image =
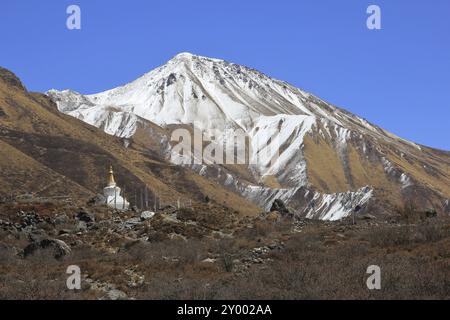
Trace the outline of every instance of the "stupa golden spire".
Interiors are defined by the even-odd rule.
[[[109,174],[108,185],[109,186],[115,186],[116,184],[114,177],[114,174],[112,166],[110,166]]]

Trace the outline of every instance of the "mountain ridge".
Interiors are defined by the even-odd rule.
[[[248,136],[256,155],[263,147],[255,142],[259,136],[266,137],[275,132],[281,137],[282,152],[275,166],[241,166],[222,164],[208,165],[187,165],[189,169],[268,210],[275,199],[279,198],[289,204],[301,216],[339,219],[352,213],[356,207],[370,208],[374,202],[381,212],[387,212],[414,199],[420,206],[437,207],[439,212],[445,210],[445,202],[450,198],[449,181],[450,175],[449,168],[450,160],[446,152],[419,145],[400,138],[365,120],[282,81],[273,79],[253,69],[224,61],[183,53],[176,56],[167,63],[145,74],[131,83],[98,94],[82,95],[72,91],[50,90],[47,94],[61,112],[100,128],[110,135],[115,135],[132,148],[139,146],[173,162],[170,131],[179,128],[199,128],[204,131],[219,130],[221,137],[216,141],[225,141],[232,130],[243,129]]]
[[[144,120],[163,128],[182,126],[192,126],[205,132],[219,130],[220,136],[216,141],[226,141],[232,130],[241,129],[246,132],[254,151],[249,157],[255,157],[265,147],[254,141],[276,135],[281,137],[282,152],[276,164],[269,168],[264,164],[237,170],[233,167],[225,165],[216,167],[192,165],[191,169],[217,181],[268,210],[275,197],[280,197],[288,203],[297,204],[295,209],[305,213],[312,200],[305,204],[302,198],[309,197],[299,190],[304,187],[317,194],[316,198],[324,200],[325,211],[315,213],[318,217],[329,216],[326,210],[332,210],[331,199],[343,199],[346,192],[354,192],[354,197],[363,190],[372,198],[388,199],[389,206],[399,206],[412,199],[423,188],[428,191],[418,199],[419,205],[443,208],[442,202],[450,195],[448,184],[450,177],[449,166],[450,160],[445,152],[419,145],[401,138],[345,110],[328,103],[283,81],[271,78],[253,69],[222,60],[181,53],[162,65],[126,85],[97,94],[83,95],[67,91],[60,92],[54,90],[47,92],[60,111],[103,129],[110,134],[132,140],[136,132],[135,124]],[[340,206],[348,209],[336,218],[341,218],[351,213],[351,208],[367,204],[356,203],[350,204],[341,202]],[[242,172],[253,179],[242,179]],[[170,145],[166,144],[163,149],[170,149]]]
[[[178,201],[203,202],[205,196],[211,199],[212,204],[222,205],[225,199],[229,200],[228,207],[244,215],[256,215],[259,209],[242,198],[205,179],[185,169],[176,167],[167,162],[156,153],[149,152],[135,143],[133,148],[126,148],[122,139],[109,135],[90,125],[59,112],[56,106],[46,95],[28,92],[23,86],[12,85],[20,81],[12,72],[7,71],[9,81],[0,73],[0,114],[0,178],[2,182],[0,186],[0,198],[28,194],[33,194],[39,197],[68,196],[76,203],[83,205],[95,195],[101,193],[105,185],[109,165],[113,165],[118,182],[127,192],[126,196],[130,199],[133,205],[137,205],[134,193],[147,187],[149,191],[149,205],[153,208],[155,195],[159,202],[173,205]]]

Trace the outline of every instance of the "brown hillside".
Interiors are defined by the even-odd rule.
[[[179,199],[186,201],[202,201],[206,195],[215,202],[226,205],[244,214],[252,215],[260,210],[241,197],[224,189],[219,185],[211,182],[186,169],[169,164],[138,141],[126,149],[122,140],[108,135],[101,130],[58,112],[55,105],[45,95],[28,92],[17,77],[8,70],[0,68],[0,181],[0,196],[7,196],[13,194],[34,193],[41,196],[53,196],[68,195],[83,201],[102,191],[108,166],[113,164],[119,185],[124,188],[133,205],[135,191],[147,186],[151,193],[149,198],[153,204],[154,192],[161,198],[163,203],[174,203]]]

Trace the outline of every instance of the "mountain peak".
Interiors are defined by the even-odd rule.
[[[234,131],[243,130],[251,144],[248,154],[249,163],[268,150],[264,145],[277,136],[279,154],[275,163],[264,161],[249,164],[243,172],[252,180],[242,181],[242,172],[227,171],[226,180],[219,180],[226,176],[219,172],[216,178],[233,190],[253,201],[264,208],[269,209],[273,199],[278,198],[303,210],[305,216],[336,220],[352,213],[354,208],[363,206],[376,194],[372,190],[385,190],[387,183],[393,191],[386,201],[396,205],[402,201],[404,195],[415,194],[415,188],[423,188],[418,182],[425,181],[426,185],[434,185],[422,200],[425,204],[432,196],[435,203],[441,203],[443,198],[434,190],[443,190],[446,201],[450,192],[448,180],[444,179],[447,166],[428,161],[428,155],[413,143],[400,139],[359,117],[332,105],[285,82],[271,78],[254,69],[222,60],[198,56],[185,52],[178,54],[167,63],[153,70],[131,83],[100,93],[86,96],[68,91],[62,92],[52,91],[48,93],[61,111],[102,129],[106,132],[127,139],[140,136],[143,127],[156,125],[170,130],[179,126],[192,126],[221,141],[226,141]],[[416,175],[424,169],[426,163],[428,175]],[[161,152],[171,152],[171,146],[166,145]],[[370,170],[369,164],[375,165],[378,171]],[[192,170],[203,170],[201,166],[194,166]],[[169,133],[163,139],[170,141]],[[171,161],[178,164],[169,153]],[[266,185],[264,181],[275,181]]]
[[[182,61],[194,61],[192,60],[201,61],[219,62],[223,62],[225,60],[214,58],[208,57],[200,55],[198,55],[188,52],[180,52],[172,58],[169,62],[173,62],[173,61],[177,62]]]
[[[0,80],[4,81],[5,82],[9,85],[20,89],[21,90],[26,91],[26,89],[19,78],[12,72],[7,69],[0,67]]]
[[[181,52],[176,55],[175,55],[174,59],[176,59],[189,58],[189,59],[195,56],[195,55],[189,52]]]

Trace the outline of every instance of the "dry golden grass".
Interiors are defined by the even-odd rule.
[[[311,137],[305,136],[304,141],[304,153],[307,164],[307,172],[310,183],[321,191],[327,193],[344,192],[350,189],[345,177],[343,166],[338,154],[334,148],[321,138],[318,139],[318,141],[314,141]]]

